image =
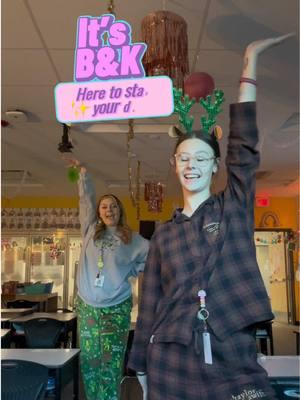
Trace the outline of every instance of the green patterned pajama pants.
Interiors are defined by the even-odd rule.
[[[132,305],[132,299],[130,298],[120,304],[110,307],[98,308],[88,305],[81,299],[77,296],[77,309],[80,344],[81,371],[87,400],[118,400],[120,397],[120,385],[122,377],[123,365],[124,358],[127,342],[128,333],[130,326],[130,316]]]

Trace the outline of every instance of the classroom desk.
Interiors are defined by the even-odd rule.
[[[24,316],[30,314],[34,312],[34,308],[5,308],[1,309],[1,317],[6,318],[15,318],[19,316]]]
[[[53,312],[57,311],[58,303],[58,294],[56,293],[52,293],[48,294],[17,294],[13,295],[3,294],[1,296],[2,301],[5,305],[8,302],[18,300],[25,300],[39,303],[38,306],[38,311],[43,312]]]
[[[262,356],[258,358],[258,363],[267,371],[269,378],[281,378],[288,377],[290,378],[299,377],[300,357],[298,356]]]
[[[267,371],[270,382],[275,392],[278,399],[286,399],[299,398],[299,393],[300,387],[299,376],[300,356],[263,356],[258,357],[258,363]]]
[[[294,330],[293,332],[296,336],[296,354],[299,355],[300,355],[300,340],[299,338],[300,334],[300,330]]]
[[[16,317],[9,322],[14,323],[21,324],[32,319],[39,318],[51,318],[56,319],[63,322],[65,326],[65,331],[66,333],[71,332],[72,334],[72,348],[76,348],[77,332],[77,317],[76,313],[71,312],[69,313],[56,313],[58,312],[51,313],[35,312],[24,316]]]
[[[63,386],[70,381],[68,374],[72,368],[73,388],[73,399],[78,400],[79,367],[79,362],[78,364],[80,349],[2,349],[1,354],[1,359],[32,361],[46,366],[49,370],[53,370],[55,373],[56,388],[55,395],[55,400],[61,400],[62,390]]]

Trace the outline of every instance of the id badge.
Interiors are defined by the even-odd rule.
[[[204,355],[205,363],[208,364],[213,364],[212,357],[211,343],[210,338],[210,334],[207,332],[203,332],[202,336],[203,336]]]
[[[94,286],[97,287],[103,287],[104,283],[104,276],[102,275],[98,276],[97,276],[95,280]]]

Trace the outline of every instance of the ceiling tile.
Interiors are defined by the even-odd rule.
[[[44,85],[55,84],[57,80],[54,71],[44,50],[35,50],[15,49],[11,50],[7,49],[2,51],[2,82],[6,85]]]
[[[27,9],[26,8],[23,0],[2,0],[1,5],[1,13],[2,49],[10,48],[13,49],[36,48],[42,48],[42,43],[35,29]]]

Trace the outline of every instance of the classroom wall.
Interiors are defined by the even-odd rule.
[[[255,226],[260,228],[260,223],[264,213],[269,212],[275,213],[279,220],[280,224],[279,228],[289,228],[296,232],[299,232],[299,198],[280,198],[272,197],[270,200],[270,207],[255,208]],[[18,197],[13,199],[2,199],[2,208],[73,208],[78,207],[78,197]],[[162,222],[168,220],[171,216],[175,208],[182,205],[181,195],[177,198],[168,198],[164,200],[163,205],[162,213],[152,213],[147,210],[147,204],[144,200],[140,202],[140,220],[153,220]],[[136,210],[133,206],[129,197],[120,197],[126,209],[128,223],[132,229],[138,231],[139,227]],[[295,280],[296,310],[296,319],[300,322],[300,295],[300,282]],[[298,253],[296,250],[294,260],[294,270],[296,270],[298,263]],[[268,219],[269,224],[268,228],[273,228],[272,220]]]

